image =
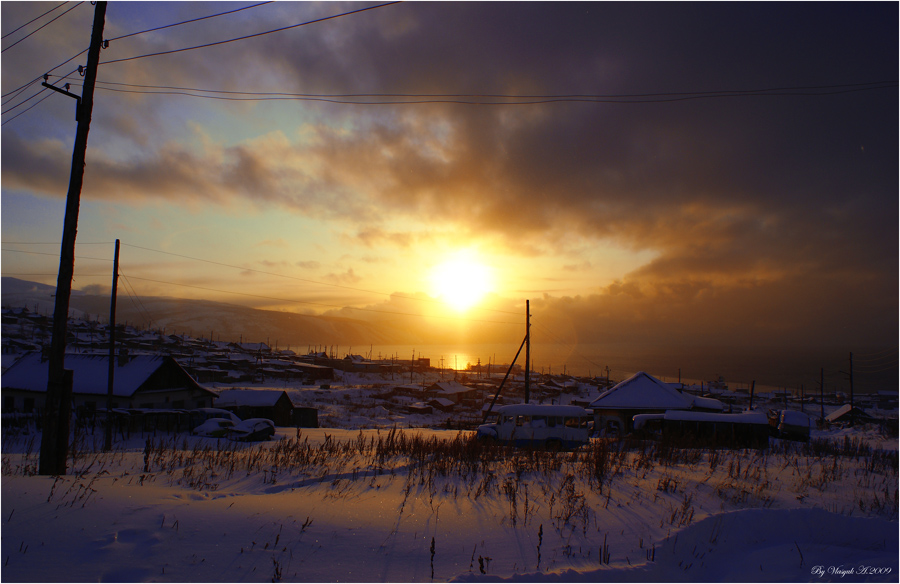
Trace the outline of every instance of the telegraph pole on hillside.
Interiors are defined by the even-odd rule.
[[[853,354],[854,353],[850,352],[849,357],[849,370],[848,374],[849,378],[850,398],[850,422],[851,426],[855,425],[854,395],[853,374]]]
[[[524,400],[526,404],[530,402],[530,376],[531,354],[530,322],[530,301],[526,299],[526,348],[525,373]]]
[[[92,113],[93,97],[105,20],[106,1],[98,1],[96,5],[82,95],[77,104],[77,125],[68,190],[61,248],[49,361],[48,382],[43,423],[39,467],[39,475],[65,475],[68,454],[69,420],[71,408],[72,372],[65,369],[64,363],[66,343],[68,311],[74,268],[74,252],[88,135]],[[51,86],[54,90],[65,93],[61,90]]]
[[[108,379],[107,406],[107,412],[104,451],[108,452],[112,450],[112,407],[114,391],[114,376],[116,364],[115,353],[116,331],[115,332],[116,320],[117,284],[119,260],[120,241],[116,238],[115,245],[114,266],[113,273],[109,323],[110,327],[109,340],[109,356]]]
[[[825,417],[824,410],[824,368],[820,368],[820,427],[824,427],[824,421]]]

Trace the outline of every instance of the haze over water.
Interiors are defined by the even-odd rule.
[[[835,372],[849,370],[849,355],[838,350],[827,354],[767,354],[763,352],[734,354],[684,354],[680,356],[672,351],[635,350],[625,351],[600,344],[564,345],[548,343],[533,343],[532,348],[534,371],[544,373],[605,377],[608,365],[611,380],[620,381],[639,371],[645,371],[665,381],[676,382],[680,379],[685,383],[704,384],[722,377],[730,388],[749,388],[754,380],[758,391],[786,389],[800,393],[801,384],[806,395],[819,392],[820,368],[825,368],[825,392],[850,391],[847,376]],[[432,367],[439,368],[443,358],[443,367],[451,376],[453,368],[461,372],[479,362],[486,367],[488,363],[509,365],[519,345],[505,344],[435,345],[408,345],[336,346],[338,356],[343,357],[348,351],[374,359],[394,357],[406,361],[415,353],[416,357],[429,358]],[[897,368],[878,366],[876,372],[858,360],[854,375],[854,391],[864,393],[897,389]],[[523,349],[516,363],[524,367],[525,353]],[[492,366],[492,373],[503,375],[507,370]]]
[[[324,317],[279,332],[267,321],[253,340],[404,343],[403,357],[421,340],[442,348],[426,353],[434,361],[511,360],[524,333],[525,298],[531,301],[535,368],[598,375],[609,365],[615,378],[640,369],[671,379],[709,379],[810,388],[825,368],[827,388],[848,387],[849,353],[854,352],[854,389],[897,388],[900,211],[899,6],[897,2],[632,2],[414,2],[351,6],[333,2],[271,2],[235,8],[212,2],[109,2],[98,69],[78,220],[74,286],[84,292],[109,294],[114,241],[121,241],[121,294],[144,300],[163,297],[265,310],[286,321],[285,312]],[[43,2],[0,2],[5,45],[2,63],[2,275],[55,286],[75,131],[72,99],[41,86],[43,78],[78,95],[86,78],[77,73],[97,8],[86,2],[51,15]],[[135,303],[138,320],[177,330],[214,330],[246,339],[257,316],[206,306],[202,323],[195,303],[166,321],[150,302]],[[504,343],[506,351],[471,349],[481,343]]]

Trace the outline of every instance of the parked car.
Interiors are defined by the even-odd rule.
[[[240,441],[258,441],[271,439],[275,432],[275,425],[271,420],[262,418],[250,418],[235,425],[230,429],[229,434],[232,439]]]
[[[222,418],[231,420],[234,424],[240,422],[240,418],[233,413],[227,410],[219,408],[198,408],[190,411],[192,416],[196,417],[202,421],[215,418]]]
[[[207,437],[213,437],[218,438],[227,436],[230,430],[235,427],[235,423],[231,419],[221,418],[210,418],[192,430],[192,434]]]
[[[552,449],[556,450],[564,448],[573,449],[588,443],[591,430],[589,426],[590,418],[588,412],[579,406],[561,405],[518,404],[502,406],[496,410],[498,417],[496,423],[480,425],[477,430],[478,439],[485,442],[496,442],[509,445]]]

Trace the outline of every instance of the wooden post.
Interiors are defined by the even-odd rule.
[[[530,319],[530,301],[526,299],[526,335],[525,339],[526,343],[525,371],[524,400],[526,404],[530,402],[530,377],[531,355]]]
[[[851,427],[855,425],[854,395],[853,374],[853,355],[850,351],[849,358],[849,374],[850,396],[850,423]]]
[[[824,368],[820,368],[820,418],[823,425],[824,425],[824,372]]]
[[[488,416],[492,410],[508,377],[509,377],[523,347],[527,341],[527,336],[523,341],[509,367],[505,376],[501,382],[489,407],[483,414],[482,425],[486,422]]]
[[[38,472],[42,475],[62,475],[66,472],[71,404],[72,375],[65,370],[65,356],[68,312],[74,271],[74,252],[81,192],[83,181],[87,143],[92,113],[94,87],[96,80],[107,3],[99,0],[96,5],[82,96],[80,103],[67,198],[56,292],[48,375],[48,383]]]
[[[117,286],[119,259],[120,241],[116,238],[115,245],[114,266],[113,273],[109,324],[110,328],[109,337],[109,359],[108,378],[107,401],[107,413],[104,451],[109,452],[112,448],[112,405],[114,389],[114,379],[116,363],[115,347],[116,337],[116,314]]]

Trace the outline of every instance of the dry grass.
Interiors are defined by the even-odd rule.
[[[660,523],[678,527],[690,524],[698,511],[695,491],[707,486],[719,499],[721,508],[768,507],[790,495],[802,504],[818,505],[842,513],[860,513],[898,518],[898,453],[875,450],[860,440],[818,441],[763,451],[678,448],[668,443],[596,441],[573,453],[485,446],[464,432],[447,439],[394,429],[359,434],[353,439],[340,441],[329,437],[315,444],[298,432],[298,437],[254,445],[231,442],[188,441],[183,435],[163,435],[147,439],[141,454],[120,450],[102,454],[83,438],[73,448],[72,476],[59,478],[49,497],[63,505],[88,504],[95,490],[95,481],[104,476],[139,485],[158,483],[200,491],[213,491],[240,478],[252,484],[296,488],[313,485],[327,486],[329,497],[344,497],[360,491],[400,484],[405,494],[400,513],[410,496],[427,501],[436,515],[444,501],[485,499],[502,502],[509,525],[527,525],[537,516],[558,531],[597,529],[599,514],[613,505],[647,502],[661,506]],[[20,454],[3,454],[3,475],[35,475],[39,453],[33,434],[4,438],[21,442]],[[832,497],[840,490],[842,499]]]

